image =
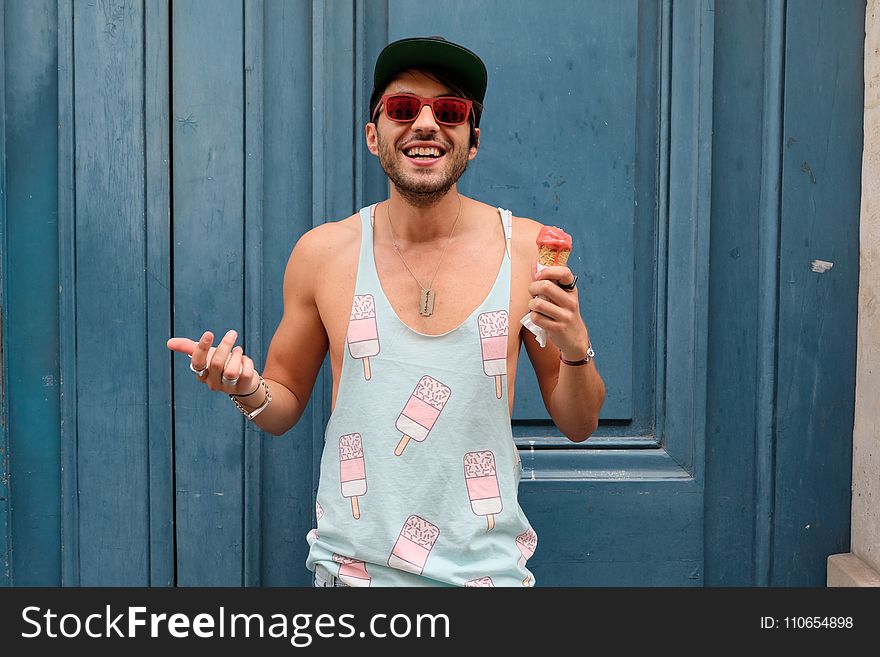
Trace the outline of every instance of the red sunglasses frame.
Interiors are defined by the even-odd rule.
[[[400,93],[390,93],[382,96],[379,103],[374,111],[373,122],[378,118],[379,113],[383,111],[389,98],[396,97],[404,97],[416,99],[420,102],[419,110],[413,118],[409,120],[404,120],[393,118],[386,112],[385,114],[388,119],[397,123],[413,123],[425,105],[430,107],[435,120],[440,124],[453,127],[466,124],[473,111],[473,101],[469,99],[453,96],[425,97],[410,93]],[[443,121],[438,118],[434,106],[437,101],[453,100],[459,102],[464,103],[466,107],[465,117],[463,121],[459,123],[452,123]]]

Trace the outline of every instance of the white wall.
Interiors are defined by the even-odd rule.
[[[851,553],[831,556],[828,561],[828,586],[880,586],[880,0],[868,0],[866,16],[864,141],[860,235],[860,277],[855,419],[853,438],[853,468]]]

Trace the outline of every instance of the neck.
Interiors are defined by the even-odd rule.
[[[416,203],[402,194],[392,183],[390,197],[385,203],[384,214],[390,213],[394,233],[398,241],[407,243],[426,242],[448,238],[458,215],[461,203],[463,213],[463,200],[454,186],[443,196],[429,204]]]

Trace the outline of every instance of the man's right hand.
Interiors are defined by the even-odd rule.
[[[249,394],[257,390],[260,383],[260,376],[255,370],[253,360],[244,354],[242,346],[235,346],[237,331],[229,330],[217,346],[213,346],[214,335],[206,330],[197,343],[189,338],[173,337],[167,341],[167,346],[170,350],[191,356],[191,368],[195,373],[196,378],[207,385],[209,389],[231,394],[246,396],[240,401],[251,402]]]

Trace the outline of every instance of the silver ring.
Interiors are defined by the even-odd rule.
[[[195,369],[191,361],[189,367],[199,378],[203,378],[207,374],[208,368],[207,364],[203,369],[199,370]]]
[[[221,375],[221,383],[225,384],[226,385],[234,385],[239,381],[238,377],[237,377],[233,379],[228,379],[224,376],[226,375]]]

